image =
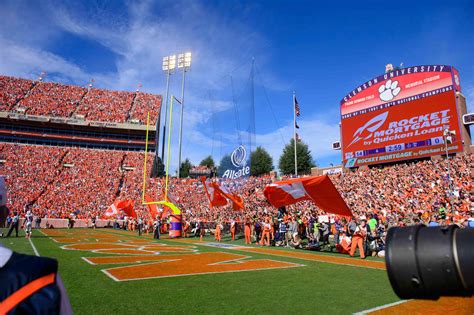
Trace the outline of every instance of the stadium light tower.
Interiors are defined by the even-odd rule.
[[[456,130],[450,130],[447,128],[443,131],[443,135],[445,147],[446,158],[448,177],[449,193],[449,197],[451,208],[451,212],[454,213],[453,202],[452,198],[454,194],[453,184],[451,178],[451,171],[449,155],[448,148],[448,144],[450,144],[453,142],[453,138],[456,134]]]
[[[176,67],[176,55],[171,55],[163,58],[162,69],[167,75],[166,87],[165,110],[164,120],[163,125],[162,148],[161,156],[161,160],[164,161],[164,151],[165,143],[166,127],[167,117],[168,105],[169,85],[170,77],[172,73]],[[159,134],[161,115],[157,121],[156,132],[157,138]],[[159,139],[157,139],[156,142],[155,152],[158,157],[159,151]]]
[[[182,82],[181,105],[180,122],[179,143],[178,166],[177,178],[180,178],[180,171],[182,155],[182,138],[183,120],[184,102],[185,80],[185,76],[186,72],[190,69],[192,58],[191,52],[185,52],[187,53],[182,53],[178,55],[178,68],[183,70]]]

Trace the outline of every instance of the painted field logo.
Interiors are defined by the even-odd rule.
[[[219,273],[229,273],[243,271],[252,271],[272,269],[289,268],[303,266],[298,264],[267,259],[252,259],[248,256],[224,252],[209,252],[207,253],[186,254],[172,255],[120,256],[88,257],[83,259],[92,264],[96,265],[105,264],[129,264],[126,266],[104,269],[102,271],[116,281],[122,281],[139,280],[183,276]]]
[[[118,267],[102,269],[105,274],[116,281],[124,281],[150,279],[194,275],[218,273],[229,273],[243,271],[255,271],[272,269],[300,267],[304,265],[267,259],[248,259],[252,257],[226,252],[214,252],[200,253],[195,245],[170,245],[142,240],[127,239],[127,242],[109,242],[105,241],[91,242],[81,242],[60,246],[64,250],[87,251],[107,256],[81,257],[88,263],[94,265],[123,265]],[[240,247],[227,244],[233,246],[230,248],[240,249]]]

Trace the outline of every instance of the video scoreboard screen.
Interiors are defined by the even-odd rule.
[[[445,129],[455,131],[456,135],[448,147],[449,153],[462,151],[462,143],[460,135],[460,123],[456,103],[455,91],[460,91],[459,76],[457,70],[450,66],[442,65],[426,65],[399,69],[375,78],[354,89],[341,100],[341,121],[343,162],[346,167],[355,167],[372,164],[377,164],[443,154],[445,147],[443,134]]]

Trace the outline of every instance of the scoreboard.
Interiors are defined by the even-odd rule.
[[[442,154],[445,149],[443,133],[445,129],[455,131],[456,135],[448,147],[449,153],[462,151],[462,142],[460,136],[460,120],[457,109],[455,92],[461,90],[458,71],[449,65],[424,65],[395,70],[366,82],[349,93],[341,100],[341,125],[343,162],[346,167],[356,167],[364,165],[385,163]]]

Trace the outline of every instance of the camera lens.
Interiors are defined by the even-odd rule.
[[[397,227],[389,229],[387,236],[387,243],[386,260],[388,275],[392,286],[396,294],[403,299],[415,298],[422,299],[436,299],[442,296],[470,296],[474,294],[474,228],[460,229],[456,226],[440,227],[427,227],[422,224],[404,228]]]

